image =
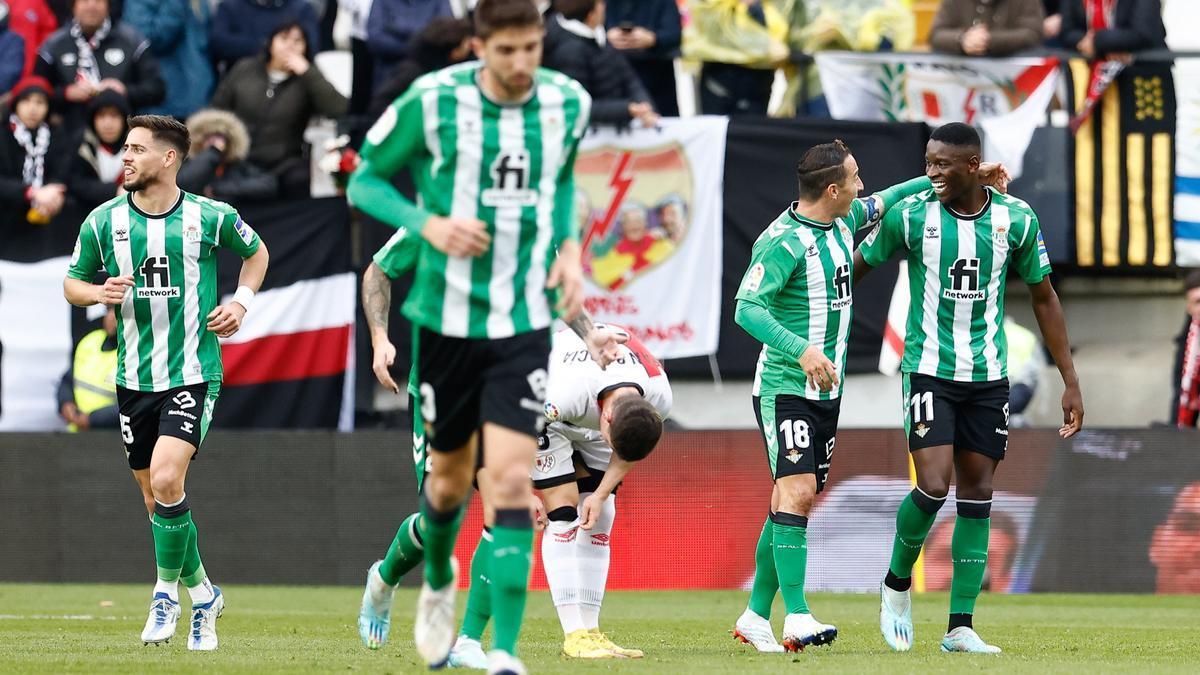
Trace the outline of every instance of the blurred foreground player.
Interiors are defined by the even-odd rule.
[[[63,290],[68,301],[77,306],[104,304],[119,307],[117,390],[120,430],[129,464],[150,513],[158,577],[142,640],[146,644],[170,641],[181,612],[177,587],[181,577],[193,600],[188,650],[208,651],[218,648],[215,622],[224,608],[223,593],[209,582],[199,556],[196,529],[184,489],[185,477],[209,427],[223,376],[219,338],[236,334],[268,267],[268,252],[256,233],[229,205],[179,190],[176,177],[190,144],[187,127],[168,116],[147,115],[130,118],[123,158],[123,194],[95,208],[82,224]],[[229,247],[244,259],[237,290],[229,304],[217,305],[216,247]],[[102,286],[89,282],[101,269],[111,275]]]

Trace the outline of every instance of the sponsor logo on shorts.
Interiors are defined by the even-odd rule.
[[[560,543],[570,543],[575,541],[577,536],[578,527],[574,527],[567,531],[554,534],[555,540]]]
[[[183,433],[192,434],[194,428],[193,423],[185,421],[181,424],[180,429]]]
[[[929,432],[930,428],[923,423],[918,423],[915,428],[914,431],[920,438],[924,438],[927,434]]]
[[[163,298],[176,298],[180,297],[180,289],[177,287],[144,287],[136,289],[136,297],[144,299]]]
[[[597,546],[608,547],[610,543],[610,536],[606,534],[596,534],[591,536],[591,543]]]
[[[999,428],[997,428],[993,431],[999,435],[1008,436],[1009,434],[1008,430]]]
[[[187,418],[188,420],[195,421],[197,417],[185,411],[179,410],[169,410],[166,415],[173,416],[181,416]]]

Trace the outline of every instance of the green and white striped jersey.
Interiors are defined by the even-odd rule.
[[[900,248],[906,251],[911,299],[901,371],[965,382],[995,381],[1007,376],[1007,346],[1003,323],[1007,271],[1011,265],[1028,285],[1038,284],[1052,271],[1036,214],[1023,200],[987,188],[988,201],[978,214],[971,216],[953,213],[930,190],[906,199],[889,211],[876,229],[869,234],[860,249],[867,264],[878,267]]]
[[[244,258],[252,256],[261,245],[258,236],[230,205],[182,191],[178,201],[166,214],[152,215],[140,211],[125,194],[95,208],[82,224],[67,276],[90,282],[101,269],[111,276],[133,275],[135,283],[119,307],[117,386],[135,390],[158,391],[210,381],[222,381],[223,373],[218,337],[206,329],[207,315],[217,306],[216,269],[216,247],[229,247]]]
[[[481,65],[470,61],[419,78],[404,95],[397,99],[369,131],[362,152],[363,163],[352,178],[349,194],[357,207],[397,228],[405,227],[415,235],[401,243],[416,270],[413,287],[403,307],[403,314],[416,324],[447,336],[498,339],[548,327],[553,319],[553,301],[544,285],[559,242],[579,237],[575,216],[573,167],[578,141],[586,131],[591,99],[577,82],[557,72],[539,68],[529,98],[521,104],[503,105],[490,100],[477,83]],[[492,240],[488,251],[478,258],[443,255],[418,236],[428,217],[432,215],[477,218],[487,223]],[[395,192],[378,189],[379,178],[389,179],[405,166],[411,170],[419,194],[417,206]]]
[[[855,200],[849,214],[830,223],[821,223],[803,218],[789,207],[759,236],[753,247],[750,265],[735,299],[764,306],[782,327],[811,344],[820,345],[837,370],[840,384],[827,393],[809,383],[795,356],[765,344],[758,360],[752,392],[755,396],[790,394],[814,400],[828,400],[840,397],[852,312],[852,276],[854,232],[868,223],[868,208],[863,200]]]

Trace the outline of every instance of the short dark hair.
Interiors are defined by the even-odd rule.
[[[542,16],[533,0],[480,0],[474,12],[475,35],[484,40],[488,39],[491,35],[500,30],[512,28],[524,28],[543,25]]]
[[[1197,288],[1200,288],[1200,269],[1194,269],[1186,275],[1184,281],[1184,289],[1185,293]]]
[[[294,29],[299,30],[304,40],[305,46],[305,59],[311,62],[313,59],[313,50],[314,46],[310,43],[310,39],[302,23],[295,19],[291,19],[279,24],[270,34],[266,40],[263,48],[264,58],[269,61],[271,54],[271,46],[276,36],[289,32]]]
[[[930,140],[938,141],[949,145],[970,147],[979,150],[981,146],[981,141],[978,132],[973,126],[958,122],[952,122],[939,127],[932,132]]]
[[[419,33],[415,41],[424,46],[435,49],[438,54],[444,54],[448,56],[454,49],[459,47],[465,39],[472,35],[473,26],[469,20],[450,17],[439,17],[430,21]]]
[[[641,396],[629,395],[618,398],[612,402],[612,418],[609,433],[614,452],[622,459],[633,462],[642,460],[653,450],[661,437],[663,429],[662,419],[655,408]]]
[[[591,13],[597,4],[597,0],[554,0],[553,4],[554,10],[560,13],[564,18],[581,21],[585,20],[587,16]]]
[[[799,194],[802,200],[811,201],[818,200],[826,188],[832,184],[840,184],[846,179],[845,160],[851,153],[849,147],[838,138],[830,142],[814,146],[804,153],[797,165],[797,171],[799,183]]]
[[[130,131],[136,128],[146,128],[150,131],[154,139],[168,144],[177,150],[181,161],[187,157],[190,144],[190,134],[188,128],[182,123],[173,117],[165,115],[147,115],[130,116],[127,121],[127,126]]]

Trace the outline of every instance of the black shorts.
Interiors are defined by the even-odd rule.
[[[955,451],[966,450],[977,452],[993,459],[1002,460],[1007,450],[1009,414],[1009,383],[1007,379],[987,382],[959,382],[916,373],[904,374],[905,428],[910,451],[936,446],[951,445]]]
[[[836,441],[837,426],[840,410],[840,398],[824,401],[807,399],[796,395],[782,394],[753,397],[755,413],[760,431],[763,435],[773,479],[802,474],[815,474],[817,493],[822,490],[827,479]]]
[[[198,450],[207,432],[220,390],[219,382],[207,382],[156,392],[144,392],[117,387],[120,427],[123,442],[130,468],[136,471],[149,468],[154,447],[159,437],[168,436],[187,441]]]
[[[487,421],[533,437],[537,436],[546,424],[544,408],[550,345],[550,331],[545,329],[496,340],[447,337],[423,328],[418,333],[416,346],[422,417],[427,427],[432,427],[428,440],[429,447],[440,452],[451,452],[464,446],[474,432]]]

